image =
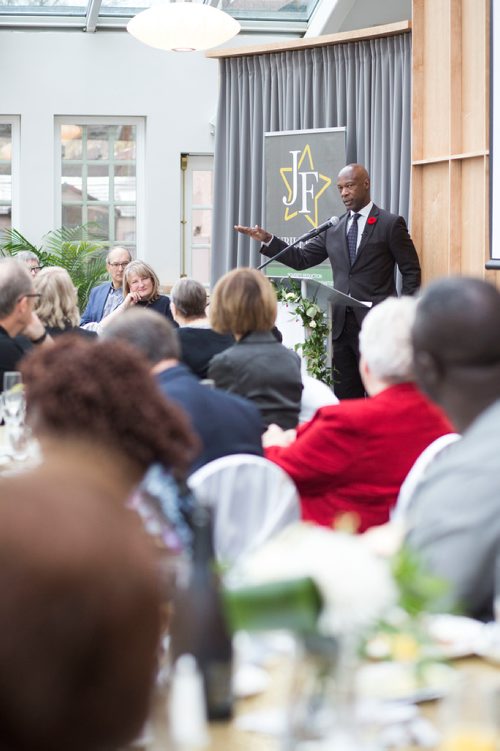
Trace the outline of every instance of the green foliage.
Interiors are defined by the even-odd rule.
[[[326,341],[330,331],[326,315],[317,304],[316,301],[302,296],[299,284],[289,276],[285,283],[275,283],[278,300],[287,304],[294,304],[294,314],[301,320],[306,331],[306,342],[296,345],[296,349],[301,349],[302,353],[306,360],[308,374],[330,386],[333,382],[331,370],[327,362],[327,346]]]
[[[14,256],[19,252],[28,250],[36,254],[39,259],[41,266],[59,266],[67,270],[78,292],[78,304],[81,311],[85,308],[91,289],[101,282],[106,280],[107,276],[105,261],[106,251],[103,242],[92,236],[93,225],[89,224],[73,228],[62,227],[46,234],[39,247],[34,245],[15,229],[4,229],[0,244],[0,254],[4,256]]]
[[[439,608],[439,604],[449,591],[449,586],[447,582],[435,576],[428,573],[417,555],[404,545],[396,554],[392,560],[392,572],[399,591],[399,604],[410,616],[414,617],[426,612],[432,612]]]

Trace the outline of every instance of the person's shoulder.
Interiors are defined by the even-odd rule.
[[[375,217],[377,221],[383,225],[392,226],[396,224],[400,224],[406,226],[406,222],[403,216],[400,215],[379,207],[376,205],[374,203],[368,220],[369,222],[370,217]]]
[[[111,285],[111,281],[104,281],[93,287],[90,294],[95,294],[99,292],[100,290],[109,289]]]
[[[236,422],[241,419],[254,422],[263,428],[261,415],[257,406],[253,403],[243,396],[220,389],[212,389],[200,384],[200,388],[207,390],[207,401],[211,402],[221,415],[225,414],[227,416],[231,415],[231,419]]]

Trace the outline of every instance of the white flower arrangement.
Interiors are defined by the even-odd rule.
[[[322,634],[333,636],[339,636],[368,629],[394,606],[398,598],[398,591],[392,575],[389,561],[378,557],[372,553],[359,537],[306,523],[298,523],[287,528],[279,535],[251,555],[240,572],[247,586],[310,577],[318,589],[323,601],[323,608],[317,625]]]

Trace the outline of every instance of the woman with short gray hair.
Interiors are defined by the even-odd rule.
[[[206,378],[209,364],[213,356],[223,351],[234,344],[235,340],[231,334],[218,333],[211,328],[206,311],[208,301],[206,289],[202,284],[194,279],[185,277],[178,280],[174,285],[171,291],[171,311],[174,319],[179,326],[178,334],[181,345],[181,360],[201,379]]]

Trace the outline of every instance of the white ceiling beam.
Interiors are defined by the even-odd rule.
[[[90,33],[94,33],[96,30],[97,23],[101,6],[102,0],[89,0],[87,8],[85,26],[83,30]]]

